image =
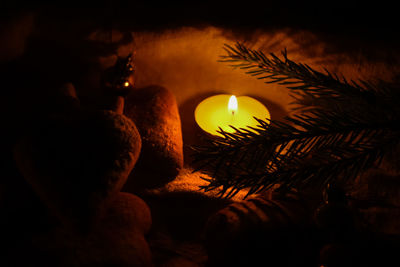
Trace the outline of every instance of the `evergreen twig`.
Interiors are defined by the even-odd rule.
[[[255,118],[259,125],[251,130],[245,128],[237,129],[235,133],[219,132],[225,137],[208,139],[206,145],[195,148],[194,161],[200,165],[198,169],[208,171],[212,177],[202,189],[209,190],[220,188],[220,195],[229,198],[242,189],[249,188],[248,195],[259,192],[276,184],[280,184],[282,190],[294,187],[301,189],[307,186],[321,188],[333,181],[340,179],[346,181],[352,179],[375,164],[379,163],[386,154],[399,144],[399,109],[398,104],[400,99],[398,87],[393,84],[382,82],[374,83],[361,80],[349,82],[344,78],[325,70],[325,73],[319,72],[305,64],[297,63],[288,59],[286,50],[282,52],[283,60],[271,53],[268,58],[262,51],[251,50],[238,42],[235,47],[225,45],[226,55],[221,57],[221,61],[229,63],[232,67],[245,69],[246,73],[263,80],[267,83],[276,83],[287,86],[292,93],[298,108],[298,114],[286,117],[284,122],[267,121],[262,118]]]

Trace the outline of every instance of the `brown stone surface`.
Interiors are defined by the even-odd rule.
[[[269,199],[262,196],[258,196],[252,197],[246,200],[235,202],[225,208],[218,211],[217,213],[210,217],[206,226],[207,234],[210,238],[215,238],[218,234],[225,239],[231,237],[237,237],[242,235],[251,230],[250,228],[257,228],[270,230],[295,225],[305,225],[310,222],[311,217],[307,217],[309,207],[306,204],[298,195],[290,193],[290,195],[278,196]]]
[[[396,206],[400,208],[400,175],[393,175],[385,170],[379,169],[371,169],[356,179],[355,183],[352,186],[353,190],[349,194],[355,199],[373,202],[377,204],[384,204],[390,206]]]
[[[89,112],[80,110],[78,111],[55,116],[44,120],[31,132],[17,144],[14,155],[18,167],[20,171],[39,196],[54,213],[65,222],[83,226],[95,217],[108,198],[119,192],[136,162],[140,152],[141,142],[139,134],[133,122],[124,116],[111,111]]]
[[[164,267],[199,267],[202,266],[196,263],[183,257],[179,257],[179,256],[170,259],[162,264],[161,266]]]
[[[183,166],[183,148],[181,127],[181,123],[177,105],[174,95],[166,88],[159,86],[151,86],[134,90],[126,97],[124,114],[133,120],[138,129],[142,139],[142,150],[138,162],[130,176],[124,190],[131,191],[135,191],[141,188],[149,188],[162,186],[176,177]]]
[[[205,228],[205,244],[208,253],[210,266],[219,266],[226,264],[225,266],[260,266],[268,263],[272,266],[302,266],[311,266],[310,261],[312,254],[311,241],[308,240],[308,229],[311,217],[309,213],[309,208],[299,195],[290,193],[289,195],[276,196],[270,199],[261,196],[257,196],[247,200],[235,202],[220,210],[209,218]],[[297,262],[297,258],[299,258],[302,262]]]
[[[358,209],[361,219],[363,223],[362,227],[366,227],[370,231],[386,234],[399,235],[400,233],[400,225],[399,221],[400,211],[400,177],[398,172],[393,172],[393,170],[386,170],[374,168],[357,178],[351,189],[348,193],[350,197],[350,204],[353,208]]]
[[[152,218],[150,210],[146,202],[139,197],[131,193],[119,192],[113,199],[110,203],[105,218],[106,223],[112,224],[121,229],[126,228],[130,229],[133,224],[137,229],[139,231],[144,234],[148,233],[151,227],[152,223]]]
[[[138,266],[142,267],[153,266],[152,262],[150,249],[146,240],[145,234],[151,226],[151,218],[150,211],[145,202],[138,197],[134,195],[126,193],[118,193],[110,203],[108,208],[104,213],[101,219],[97,221],[87,233],[76,232],[66,227],[60,226],[38,234],[32,237],[32,241],[22,248],[19,252],[22,253],[32,255],[32,258],[21,257],[16,259],[12,259],[14,266]],[[25,252],[25,249],[30,250]]]
[[[80,107],[80,101],[77,95],[75,86],[71,83],[65,83],[55,90],[49,96],[47,102],[48,103],[47,107],[48,113],[54,114],[55,113],[60,113],[69,112],[74,110],[78,110]]]

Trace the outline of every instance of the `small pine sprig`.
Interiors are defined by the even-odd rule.
[[[318,107],[329,108],[328,103],[333,105],[333,108],[337,108],[344,101],[348,101],[349,99],[366,101],[370,104],[383,106],[387,104],[388,98],[400,99],[400,93],[397,86],[393,88],[392,84],[381,81],[375,83],[359,79],[358,81],[352,80],[348,81],[345,77],[330,72],[324,67],[325,74],[315,70],[308,65],[294,62],[287,57],[287,50],[282,51],[283,60],[278,57],[272,52],[268,58],[262,51],[252,50],[240,43],[236,43],[235,47],[225,44],[224,49],[227,54],[222,56],[220,62],[228,63],[234,68],[246,69],[245,73],[255,77],[268,83],[277,83],[288,88],[295,100],[294,104],[298,104],[303,108]]]
[[[237,129],[233,134],[219,130],[223,137],[208,139],[204,146],[195,147],[194,160],[200,170],[210,173],[209,184],[201,188],[205,190],[220,188],[220,196],[230,198],[243,189],[248,188],[248,195],[256,193],[280,183],[282,189],[311,187],[323,189],[327,184],[339,180],[350,181],[373,165],[378,164],[386,154],[399,145],[399,127],[400,117],[398,105],[399,95],[398,87],[381,81],[379,85],[361,80],[348,82],[344,77],[339,77],[335,74],[318,72],[307,65],[288,60],[286,51],[282,52],[283,60],[271,53],[269,58],[262,52],[249,49],[238,43],[235,47],[225,46],[227,53],[221,60],[236,68],[246,69],[246,73],[261,79],[287,86],[294,96],[300,114],[285,118],[283,122],[263,120],[257,117],[258,127]]]

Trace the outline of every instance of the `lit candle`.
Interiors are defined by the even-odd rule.
[[[270,119],[270,114],[267,108],[262,103],[255,99],[247,96],[243,96],[235,97],[234,95],[220,94],[205,99],[195,108],[195,119],[200,128],[209,134],[222,136],[218,131],[219,127],[225,131],[231,133],[235,131],[230,125],[234,126],[236,128],[244,128],[248,126],[255,127],[259,124],[254,118],[254,117],[265,120],[266,119]]]

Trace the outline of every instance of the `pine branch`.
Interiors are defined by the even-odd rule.
[[[259,126],[251,129],[238,129],[233,133],[228,133],[221,130],[222,138],[209,139],[207,145],[196,148],[194,161],[200,165],[199,169],[209,171],[211,178],[203,189],[208,190],[222,187],[220,194],[225,197],[231,197],[243,188],[249,188],[249,194],[257,193],[278,183],[283,189],[287,188],[323,187],[330,182],[340,180],[349,181],[370,167],[380,162],[386,153],[399,144],[399,109],[397,103],[399,96],[397,87],[391,84],[381,82],[383,89],[372,83],[363,81],[348,83],[344,77],[340,78],[335,74],[318,72],[306,65],[289,60],[284,50],[282,61],[272,53],[268,59],[262,52],[249,49],[238,43],[235,47],[226,46],[227,56],[222,56],[222,61],[231,63],[235,67],[245,69],[248,74],[273,82],[289,86],[289,90],[294,91],[297,97],[296,102],[300,106],[301,113],[288,118],[283,122],[258,120]]]
[[[206,146],[198,149],[195,160],[197,162],[207,160],[207,167],[212,168],[211,177],[215,178],[206,188],[215,188],[223,186],[222,195],[229,189],[239,190],[245,188],[251,188],[250,193],[254,193],[278,183],[288,188],[293,186],[300,188],[311,184],[323,186],[340,175],[342,175],[341,179],[353,179],[357,174],[359,169],[363,169],[382,159],[384,153],[398,142],[398,136],[387,135],[392,125],[385,127],[374,127],[370,125],[347,125],[332,124],[330,128],[325,128],[311,124],[305,125],[300,119],[292,119],[295,124],[305,126],[303,130],[296,129],[288,124],[273,122],[269,125],[260,126],[257,133],[251,132],[244,129],[240,130],[235,133],[226,134],[225,138],[213,140]]]
[[[252,50],[239,43],[233,47],[226,44],[224,48],[228,55],[222,56],[220,62],[224,62],[228,63],[235,68],[245,69],[247,74],[254,76],[258,79],[265,80],[266,83],[277,83],[281,85],[285,85],[291,91],[296,103],[302,107],[320,107],[329,108],[328,103],[334,105],[334,109],[341,103],[355,99],[358,103],[361,99],[364,104],[384,107],[387,103],[387,98],[395,98],[400,101],[400,94],[398,88],[392,88],[390,84],[383,81],[376,83],[361,80],[355,81],[347,81],[345,77],[329,72],[326,68],[324,73],[315,70],[306,64],[296,63],[288,58],[286,50],[282,52],[283,59],[278,58],[275,54],[271,53],[269,58],[261,51]]]

